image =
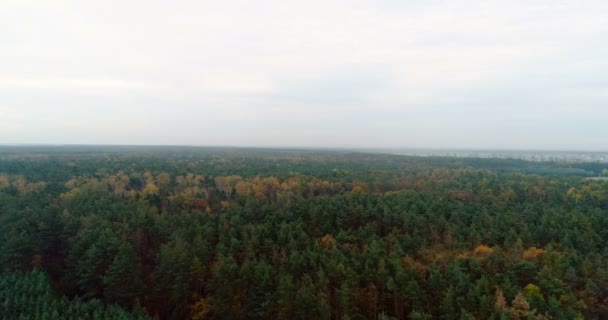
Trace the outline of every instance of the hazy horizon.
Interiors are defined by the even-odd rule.
[[[171,2],[129,1],[80,2],[63,0],[48,2],[7,0],[0,3],[0,38],[3,42],[0,52],[0,145],[150,145],[300,148],[488,150],[607,151],[608,124],[608,44],[600,39],[608,39],[608,2],[542,1],[483,2],[475,1],[315,1],[183,1]]]
[[[224,148],[228,149],[232,148],[237,149],[275,149],[279,150],[283,149],[290,150],[334,150],[338,151],[343,150],[359,151],[363,152],[368,151],[373,151],[377,152],[382,151],[426,151],[449,152],[453,151],[458,152],[535,152],[560,153],[558,152],[569,153],[608,153],[608,149],[588,150],[590,149],[520,149],[498,148],[469,148],[465,147],[461,148],[457,147],[453,148],[431,147],[410,147],[406,146],[384,147],[360,147],[306,146],[280,145],[220,145],[174,144],[93,144],[71,143],[0,143],[0,147],[97,147],[149,147],[170,148],[174,147],[179,148]]]

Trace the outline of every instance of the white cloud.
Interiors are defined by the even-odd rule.
[[[36,77],[28,79],[26,78],[0,76],[0,86],[5,90],[17,90],[44,91],[68,93],[85,93],[112,94],[118,92],[147,91],[159,90],[153,86],[148,83],[144,83],[132,82],[119,79],[67,78],[48,78]]]
[[[177,143],[198,144],[311,145],[417,145],[467,147],[492,147],[493,137],[503,146],[514,147],[530,143],[523,136],[536,133],[536,129],[507,121],[521,114],[549,115],[535,120],[549,133],[534,143],[573,148],[592,133],[608,135],[608,129],[584,119],[608,119],[606,108],[608,81],[607,46],[602,40],[608,37],[608,3],[601,1],[394,1],[318,1],[121,1],[8,1],[0,2],[0,105],[9,105],[26,115],[20,131],[2,135],[5,142],[39,142],[28,124],[35,123],[50,142],[68,142],[75,128],[68,123],[84,123],[79,139],[107,143]],[[578,118],[570,137],[554,141],[565,119],[570,118],[573,110],[588,116]],[[103,126],[111,126],[125,138],[108,133]],[[53,122],[40,118],[51,107]],[[510,138],[503,138],[509,131],[520,130]],[[354,128],[361,128],[360,136],[350,133]],[[228,127],[222,135],[208,135]]]

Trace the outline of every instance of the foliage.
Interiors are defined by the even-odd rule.
[[[46,274],[39,270],[35,270],[30,273],[13,272],[0,274],[0,319],[7,319],[116,319],[120,320],[141,319],[149,319],[140,312],[129,313],[114,305],[105,305],[100,301],[95,299],[86,301],[79,299],[69,300],[64,297],[58,297],[54,294]]]
[[[6,148],[0,154],[0,303],[4,318],[60,318],[67,313],[73,318],[142,318],[140,312],[159,319],[540,319],[608,318],[608,254],[608,181],[582,178],[599,174],[605,166],[599,164],[539,162],[490,159],[423,158],[347,152],[208,148],[108,147]]]

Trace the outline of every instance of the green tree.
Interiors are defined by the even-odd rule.
[[[104,287],[104,295],[108,301],[127,307],[131,307],[135,301],[136,298],[140,296],[143,286],[141,278],[141,271],[140,264],[134,250],[130,244],[122,244],[108,269],[103,279]]]

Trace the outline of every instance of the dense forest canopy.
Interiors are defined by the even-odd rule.
[[[608,181],[594,177],[608,176],[608,164],[596,162],[531,162],[520,160],[405,156],[344,151],[174,147],[78,146],[42,147],[0,147],[0,319],[444,319],[608,319]]]

